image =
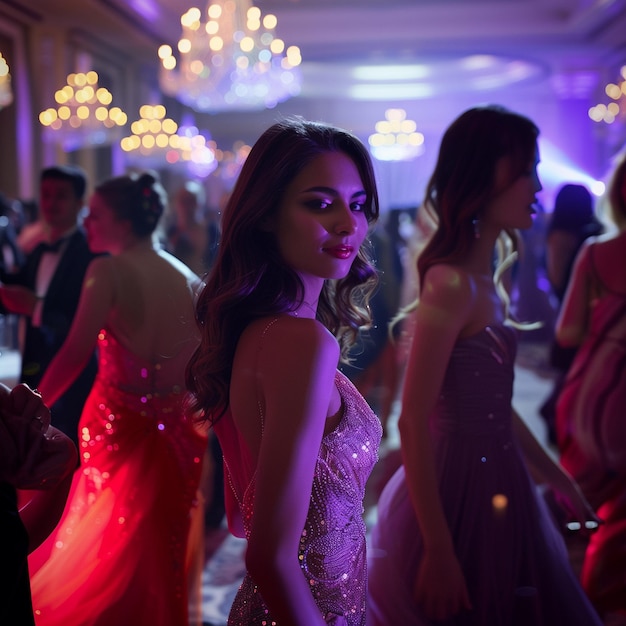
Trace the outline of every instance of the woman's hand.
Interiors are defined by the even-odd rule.
[[[33,315],[38,299],[35,293],[31,290],[25,287],[18,285],[0,285],[0,300],[6,309],[15,314],[24,315],[29,317]]]
[[[579,529],[584,534],[589,534],[596,530],[598,526],[602,521],[596,514],[592,507],[587,500],[576,482],[573,478],[566,476],[565,480],[559,482],[556,498],[557,503],[580,525]]]
[[[34,424],[40,432],[45,433],[50,423],[50,412],[48,408],[44,403],[41,395],[38,391],[30,389],[27,385],[22,383],[16,386],[10,391],[5,403],[6,410],[14,415],[19,416],[26,421],[36,420],[39,424]]]
[[[0,444],[3,454],[3,460],[0,475],[18,489],[46,489],[54,487],[70,473],[77,465],[77,451],[72,441],[63,433],[50,425],[50,413],[38,392],[31,390],[26,384],[19,384],[12,391],[3,385],[0,389],[0,419],[2,423],[2,440]]]
[[[471,610],[472,607],[464,576],[457,558],[450,550],[445,556],[442,552],[433,551],[424,555],[417,573],[414,592],[415,600],[428,619],[438,621],[448,619],[465,610]]]

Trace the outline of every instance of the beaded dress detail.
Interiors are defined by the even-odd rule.
[[[335,617],[334,625],[364,626],[366,615],[366,589],[367,585],[365,524],[363,518],[363,503],[366,482],[378,458],[378,448],[382,434],[380,422],[366,402],[346,376],[337,370],[335,383],[342,399],[343,414],[337,427],[323,437],[315,469],[309,510],[300,541],[299,557],[303,575],[309,582],[313,595],[322,615],[330,622]],[[228,621],[228,626],[270,626],[277,623],[273,621],[252,579],[246,575],[234,601]],[[239,504],[243,519],[245,534],[249,536],[255,488],[254,474],[248,485],[237,485],[230,474],[228,466],[228,450],[224,448],[227,478]],[[217,438],[226,429],[230,430],[231,441],[236,428],[229,413],[216,423]],[[249,456],[241,439],[240,455]]]
[[[191,341],[174,356],[150,361],[132,354],[109,333],[101,331],[98,342],[99,373],[84,407],[79,426],[81,466],[76,470],[64,515],[57,529],[30,558],[32,594],[37,626],[140,626],[145,625],[182,626],[187,624],[187,542],[206,441],[183,415],[183,390],[169,382],[178,379],[196,343]]]
[[[577,581],[569,562],[563,539],[529,474],[512,430],[511,413],[516,347],[516,331],[508,325],[494,324],[471,336],[457,340],[450,357],[437,404],[430,418],[430,429],[442,505],[473,608],[437,624],[449,626],[601,626],[599,620]],[[420,531],[407,488],[404,467],[400,467],[384,488],[378,503],[378,520],[372,531],[369,565],[369,626],[429,626],[434,623],[424,617],[414,601],[413,586],[424,551]]]

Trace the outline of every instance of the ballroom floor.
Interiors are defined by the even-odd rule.
[[[230,535],[223,524],[220,528],[207,530],[205,537],[205,561],[202,576],[202,593],[201,608],[196,607],[192,612],[190,626],[225,626],[229,608],[244,572],[243,556],[245,547],[245,542]],[[552,381],[552,372],[546,364],[547,347],[540,343],[520,343],[518,354],[514,392],[514,405],[538,438],[547,445],[546,428],[538,413],[538,408],[549,393]],[[390,420],[388,437],[380,449],[380,459],[369,481],[365,504],[367,525],[371,526],[376,518],[376,499],[386,480],[397,467],[399,460],[396,402],[396,408]],[[10,386],[15,382],[19,369],[19,354],[12,350],[1,350],[0,355],[0,381]],[[569,545],[572,564],[575,569],[579,566],[582,550],[580,545],[573,542]]]

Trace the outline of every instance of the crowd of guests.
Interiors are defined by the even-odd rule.
[[[394,234],[375,229],[380,210],[373,166],[366,147],[352,133],[328,124],[292,117],[270,126],[258,139],[244,163],[222,215],[207,210],[204,186],[189,180],[169,197],[154,171],[95,181],[90,195],[85,172],[74,166],[50,166],[40,173],[39,218],[26,227],[10,202],[2,197],[0,312],[21,317],[19,385],[0,389],[0,528],[10,549],[0,565],[0,623],[43,626],[188,626],[192,602],[198,601],[205,527],[227,521],[230,532],[247,540],[245,577],[230,609],[229,626],[260,624],[376,626],[451,624],[470,626],[626,624],[626,441],[622,425],[626,394],[626,258],[626,160],[616,162],[605,198],[611,222],[601,226],[590,193],[580,185],[566,184],[558,195],[547,235],[547,270],[558,306],[553,355],[569,351],[545,413],[558,460],[533,435],[511,405],[517,342],[530,327],[517,318],[510,294],[518,259],[519,232],[531,228],[541,184],[537,173],[539,129],[530,119],[500,106],[479,106],[462,113],[445,131],[423,205],[411,219],[430,226],[414,263],[414,302],[402,308],[403,268]],[[377,501],[377,521],[369,537],[363,517],[364,492],[398,395],[401,464]],[[577,526],[588,541],[580,581],[569,562],[561,519]],[[365,400],[379,380],[390,387],[375,413]],[[550,485],[564,514],[554,516],[536,485]],[[378,353],[363,356],[369,332]]]

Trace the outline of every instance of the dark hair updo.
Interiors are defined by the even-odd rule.
[[[148,171],[138,175],[134,174],[121,176],[109,179],[97,186],[95,191],[120,220],[129,220],[134,234],[138,237],[144,237],[152,234],[165,210],[167,203],[167,195],[160,182],[158,174],[153,171]]]

